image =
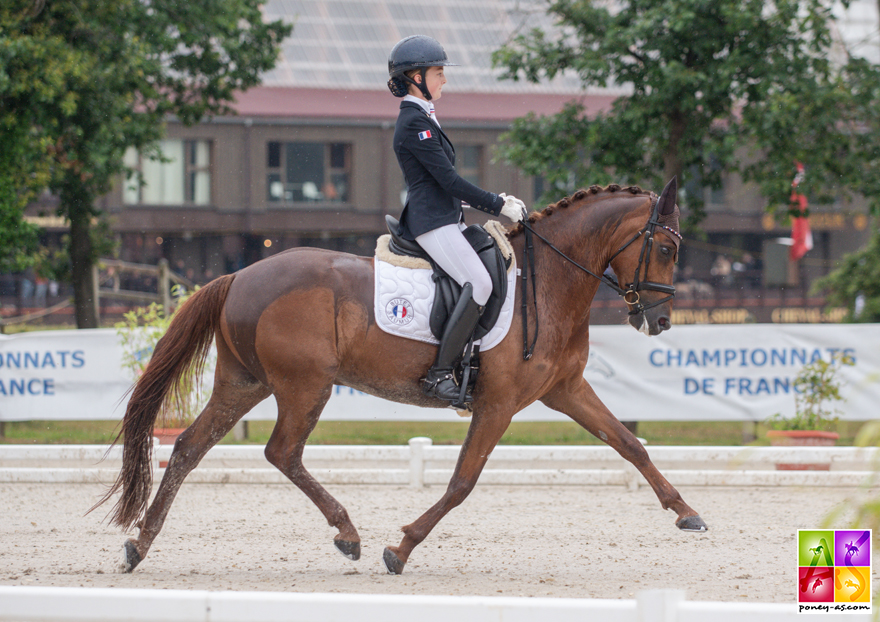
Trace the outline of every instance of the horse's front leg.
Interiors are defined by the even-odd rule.
[[[641,443],[604,405],[584,378],[580,377],[560,384],[541,400],[547,406],[566,414],[592,434],[605,442],[612,447],[624,458],[634,465],[652,487],[664,509],[671,509],[677,513],[676,526],[683,530],[692,531],[706,531],[707,526],[697,513],[684,501],[679,493],[651,462],[647,451]]]
[[[431,531],[448,512],[462,503],[473,489],[489,456],[509,425],[512,414],[501,416],[496,412],[490,414],[482,411],[475,413],[446,491],[440,500],[414,522],[402,528],[404,536],[398,547],[386,547],[382,558],[390,574],[401,574],[412,550],[426,538]]]

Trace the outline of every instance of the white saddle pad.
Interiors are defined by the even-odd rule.
[[[433,281],[431,268],[409,267],[394,265],[382,260],[378,252],[375,261],[375,284],[374,313],[378,326],[389,334],[433,344],[439,343],[431,332],[429,323],[430,313],[435,294],[435,285]],[[512,321],[515,292],[516,273],[515,256],[507,273],[508,291],[495,326],[479,341],[481,351],[489,350],[502,341],[508,332]],[[391,236],[381,236],[379,244],[386,238]],[[427,262],[420,261],[423,265],[428,266]]]

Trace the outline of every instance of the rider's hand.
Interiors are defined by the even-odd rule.
[[[528,213],[524,202],[513,196],[509,196],[502,192],[499,196],[504,199],[504,203],[501,209],[501,214],[508,218],[515,223],[526,218]]]

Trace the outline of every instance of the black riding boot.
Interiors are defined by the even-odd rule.
[[[471,297],[472,287],[467,282],[462,290],[462,294],[445,327],[434,365],[429,369],[423,384],[423,390],[425,394],[458,404],[461,391],[454,379],[453,368],[456,361],[462,354],[465,347],[473,334],[483,310]],[[463,402],[468,403],[473,401],[471,394],[466,394]]]

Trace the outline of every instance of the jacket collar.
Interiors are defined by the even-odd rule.
[[[430,114],[430,103],[425,100],[419,99],[412,95],[406,95],[402,101],[407,102],[413,103],[419,106],[424,110],[426,114]]]
[[[428,116],[423,107],[419,104],[415,102],[409,101],[402,101],[400,104],[400,110],[412,108],[427,116]],[[432,126],[437,129],[441,136],[452,146],[451,141],[442,129],[436,124],[431,121]],[[453,151],[454,153],[454,146]]]
[[[427,111],[418,103],[411,101],[403,100],[400,104],[400,109],[408,108],[412,108],[417,110],[423,113],[427,116]]]

